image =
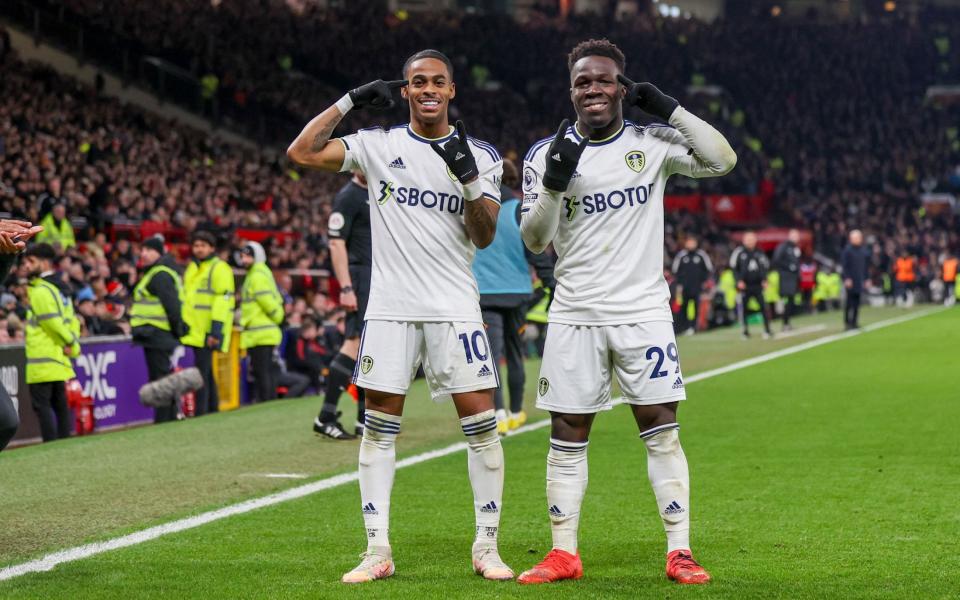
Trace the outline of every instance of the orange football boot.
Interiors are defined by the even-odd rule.
[[[540,563],[523,573],[516,579],[519,584],[537,584],[553,582],[569,579],[580,579],[584,574],[579,552],[575,555],[560,549],[552,549]]]
[[[705,569],[694,560],[690,551],[686,549],[679,549],[669,553],[667,557],[666,572],[668,579],[675,581],[681,584],[706,584],[712,579]]]

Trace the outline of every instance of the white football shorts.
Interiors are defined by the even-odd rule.
[[[611,388],[612,382],[611,371],[615,374],[625,403],[641,405],[661,404],[682,400],[686,397],[672,322],[657,321],[623,325],[581,326],[549,323],[537,392],[536,407],[550,411],[571,414],[588,414],[612,408]]]
[[[483,322],[413,322],[369,320],[364,325],[354,375],[355,384],[362,388],[405,395],[422,362],[433,400],[442,400],[453,394],[499,387],[499,375],[495,366]]]

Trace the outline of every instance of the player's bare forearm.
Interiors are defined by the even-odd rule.
[[[679,131],[693,151],[693,155],[677,159],[682,162],[675,171],[694,177],[708,177],[725,175],[733,169],[737,161],[736,153],[723,135],[711,125],[681,107],[677,107],[671,115],[669,121]]]
[[[466,202],[465,215],[465,225],[468,235],[475,246],[482,249],[490,245],[495,237],[497,221],[499,212],[499,205],[485,196],[477,200]]]
[[[345,240],[339,239],[331,239],[329,245],[331,261],[335,276],[341,287],[352,287],[353,284],[349,270],[349,264],[348,253]]]
[[[341,169],[345,156],[344,146],[338,141],[330,142],[331,135],[344,116],[335,105],[328,108],[310,121],[288,148],[287,155],[290,160],[299,165],[326,171],[337,172]]]

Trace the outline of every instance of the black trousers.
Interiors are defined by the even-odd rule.
[[[13,402],[4,386],[0,383],[0,451],[3,450],[16,433],[19,423],[19,419],[18,414]]]
[[[523,394],[525,382],[525,375],[522,350],[522,335],[525,324],[526,308],[522,305],[517,307],[491,307],[482,309],[482,316],[487,327],[487,333],[496,368],[498,368],[501,361],[506,357],[511,412],[520,412],[523,408]],[[504,403],[502,386],[496,388],[494,397],[496,410],[504,409]]]
[[[770,333],[770,325],[762,287],[758,286],[748,286],[742,293],[742,323],[744,333],[749,333],[747,318],[750,311],[748,308],[750,299],[755,299],[761,308],[760,311],[763,317],[764,329],[767,333]]]
[[[684,288],[682,300],[680,307],[680,322],[683,330],[692,329],[697,330],[699,318],[699,298],[702,291],[698,288],[688,290]],[[688,317],[688,304],[692,304],[694,308],[694,315],[691,321]]]
[[[42,438],[44,442],[70,437],[72,429],[72,416],[67,404],[65,382],[61,381],[29,384],[32,405],[38,416]]]
[[[149,382],[155,381],[169,375],[172,371],[172,350],[149,347],[144,347],[144,353],[147,366]],[[176,420],[179,407],[179,403],[175,402],[167,407],[155,408],[154,422],[157,423]]]
[[[207,348],[193,348],[195,359],[195,365],[200,372],[205,386],[196,393],[196,406],[195,413],[197,417],[205,414],[218,412],[219,408],[219,398],[215,380],[213,374],[213,356],[214,350]]]
[[[858,327],[858,320],[859,308],[861,300],[861,291],[856,291],[848,290],[845,303],[844,314],[844,322],[848,328],[853,328]]]
[[[276,379],[273,362],[273,356],[274,346],[266,345],[247,348],[250,359],[250,366],[254,381],[254,386],[256,397],[256,402],[263,402],[276,398]]]
[[[797,306],[795,300],[797,294],[781,294],[784,303],[783,314],[783,325],[786,326],[790,324],[790,319],[797,311]]]

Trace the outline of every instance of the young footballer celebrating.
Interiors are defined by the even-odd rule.
[[[711,577],[692,557],[689,540],[689,481],[687,463],[678,437],[677,404],[686,397],[669,306],[670,293],[663,276],[663,191],[668,176],[711,177],[728,173],[736,163],[736,154],[721,134],[649,83],[634,83],[624,76],[625,59],[621,51],[607,40],[590,40],[577,45],[569,55],[571,97],[578,120],[572,128],[565,119],[554,137],[537,142],[525,159],[522,237],[531,251],[539,253],[552,242],[559,257],[555,272],[557,282],[538,387],[537,406],[551,412],[551,437],[547,460],[547,499],[554,546],[543,561],[517,578],[520,583],[542,583],[582,577],[583,569],[577,545],[578,522],[587,482],[587,440],[596,413],[611,407],[611,379],[615,376],[640,430],[647,452],[648,474],[667,535],[667,577],[681,583],[706,583]],[[642,127],[623,119],[623,102],[670,123]]]
[[[470,267],[476,249],[488,246],[496,233],[503,160],[490,144],[468,137],[463,122],[448,125],[448,105],[455,96],[452,63],[443,53],[426,49],[411,56],[403,66],[404,81],[373,81],[350,92],[312,120],[288,149],[288,156],[298,164],[328,171],[362,170],[367,180],[371,214],[372,268],[369,299],[354,377],[358,386],[366,390],[365,425],[359,451],[359,473],[362,509],[369,545],[358,566],[343,576],[344,583],[359,583],[387,577],[395,573],[388,536],[390,499],[395,470],[395,441],[401,427],[401,417],[408,385],[422,363],[434,397],[452,395],[468,445],[468,468],[475,504],[476,536],[472,551],[474,571],[488,579],[513,579],[513,571],[500,559],[497,546],[504,473],[503,453],[497,433],[492,390],[499,384],[482,322],[477,286]],[[330,141],[334,128],[349,110],[364,107],[383,109],[393,106],[392,93],[396,88],[409,103],[410,124],[368,129]]]

